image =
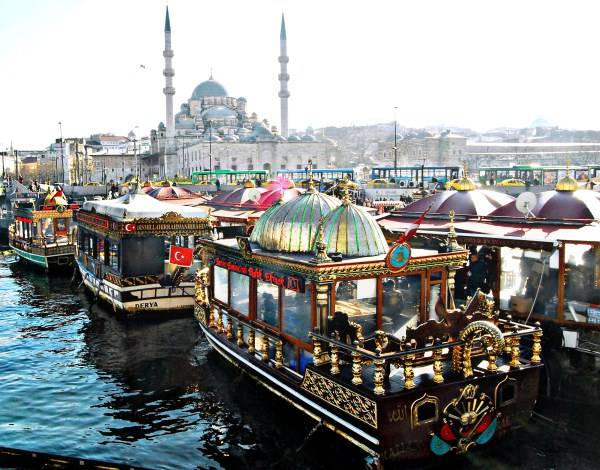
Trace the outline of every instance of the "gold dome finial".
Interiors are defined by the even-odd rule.
[[[578,188],[577,182],[574,178],[570,176],[570,159],[567,159],[566,164],[566,173],[564,177],[560,178],[557,182],[555,186],[555,191],[568,192],[572,192],[577,190]]]
[[[324,231],[323,227],[325,219],[322,215],[319,219],[319,223],[316,236],[315,243],[315,255],[312,259],[311,262],[316,264],[331,261],[331,258],[327,255],[326,248],[326,244],[324,241]]]
[[[313,163],[311,158],[310,160],[309,158],[307,167],[308,177],[308,191],[311,192],[315,192],[315,186],[313,176]]]
[[[474,182],[468,177],[468,165],[466,159],[463,163],[463,177],[457,182],[453,185],[456,190],[461,191],[468,191],[475,190],[476,186]]]
[[[449,217],[450,221],[448,233],[447,238],[447,245],[450,251],[456,251],[461,249],[461,248],[457,241],[457,235],[455,230],[454,223],[455,212],[452,208],[449,213]]]
[[[344,186],[342,189],[342,204],[344,205],[348,205],[352,202],[349,195],[349,191],[347,186]]]

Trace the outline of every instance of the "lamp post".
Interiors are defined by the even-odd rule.
[[[397,168],[398,164],[397,159],[397,107],[394,107],[394,145],[393,149],[394,153],[394,173],[396,177],[397,175]]]
[[[212,180],[212,121],[210,120],[208,121],[209,127],[209,182],[213,181]]]
[[[58,121],[60,131],[61,151],[61,184],[64,185],[64,144],[62,132],[62,122]]]

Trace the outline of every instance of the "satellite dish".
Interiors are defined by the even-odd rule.
[[[253,188],[248,190],[248,195],[247,193],[248,200],[253,201],[251,202],[256,202],[260,199],[261,195],[261,193],[257,188]]]
[[[535,194],[531,192],[524,192],[518,196],[515,203],[517,210],[526,216],[532,215],[532,211],[535,207],[537,203],[537,198]]]

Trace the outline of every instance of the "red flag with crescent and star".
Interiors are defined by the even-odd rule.
[[[193,249],[171,245],[169,253],[169,262],[172,264],[184,267],[190,267],[193,262]]]

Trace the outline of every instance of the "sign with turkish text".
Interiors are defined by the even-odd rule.
[[[235,272],[246,275],[252,278],[273,284],[277,286],[281,286],[286,289],[298,292],[305,292],[305,285],[304,278],[297,276],[279,273],[258,267],[250,266],[216,257],[215,262],[216,266]]]
[[[169,253],[169,262],[172,264],[184,267],[190,267],[193,262],[193,249],[171,245]]]

